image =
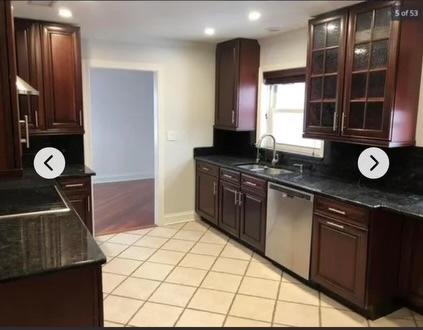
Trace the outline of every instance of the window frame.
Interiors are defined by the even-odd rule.
[[[271,91],[272,85],[287,83],[306,82],[305,75],[306,69],[305,67],[297,68],[288,68],[288,69],[277,67],[267,67],[265,68],[260,68],[259,79],[259,99],[257,125],[257,141],[263,135],[273,131],[273,122],[272,118],[273,114],[271,110],[271,99],[272,95]],[[284,152],[317,158],[324,158],[324,140],[321,140],[321,147],[317,148],[281,143],[276,143],[276,150]],[[270,142],[266,139],[261,147],[269,149],[272,147]],[[292,111],[296,113],[300,112],[293,109]],[[305,112],[305,106],[304,104],[303,112]]]

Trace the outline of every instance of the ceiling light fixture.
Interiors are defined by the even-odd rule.
[[[209,36],[213,36],[215,33],[215,29],[213,28],[207,27],[209,28],[205,28],[204,33]]]
[[[261,13],[257,11],[253,11],[249,13],[248,17],[250,21],[255,21],[259,19],[260,19],[261,15]]]
[[[71,18],[73,16],[71,10],[70,10],[66,8],[60,8],[58,12],[59,16],[63,17],[64,18]]]

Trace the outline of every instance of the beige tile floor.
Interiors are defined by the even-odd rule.
[[[288,275],[283,273],[263,258],[202,222],[191,221],[184,223],[111,235],[95,237],[108,258],[108,262],[103,268],[104,314],[105,326],[233,326],[241,327],[258,326],[334,326],[371,326],[410,327],[423,326],[423,316],[404,308],[392,314],[374,321],[369,321],[321,293],[300,283]]]

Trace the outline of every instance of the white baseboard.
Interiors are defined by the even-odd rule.
[[[93,183],[106,183],[117,182],[132,181],[137,180],[154,179],[154,175],[143,173],[132,173],[130,174],[113,175],[103,176],[95,176],[93,179]]]
[[[188,211],[184,212],[181,212],[165,214],[164,216],[163,223],[160,223],[160,225],[167,225],[196,220],[199,220],[199,216],[193,211]]]

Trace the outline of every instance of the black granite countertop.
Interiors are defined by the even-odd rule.
[[[22,177],[0,180],[0,282],[41,274],[92,264],[104,264],[106,258],[92,236],[75,211],[67,206],[71,205],[55,180],[46,180],[41,178],[32,171],[26,170]],[[93,171],[84,166],[68,166],[62,177],[95,175]],[[28,212],[42,212],[34,215],[20,215],[9,218],[3,215],[25,213]],[[42,211],[49,211],[48,215]]]
[[[423,195],[418,195],[404,192],[384,191],[377,189],[364,186],[356,182],[343,181],[343,180],[298,173],[299,172],[277,175],[271,175],[239,168],[237,165],[255,163],[254,159],[236,157],[220,155],[212,155],[208,156],[201,156],[195,157],[195,159],[211,163],[219,166],[223,166],[229,168],[274,182],[318,194],[323,195],[358,204],[371,208],[383,208],[406,215],[417,217],[423,219]]]
[[[60,176],[61,177],[66,177],[85,176],[94,176],[96,173],[90,168],[85,165],[72,164],[68,164],[65,168],[63,172]]]
[[[92,236],[74,211],[72,210],[64,213],[51,214],[4,219],[0,219],[0,282],[36,275],[49,273],[92,264],[104,264],[106,258]]]

